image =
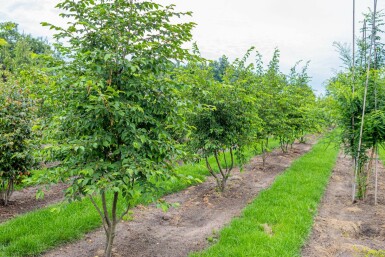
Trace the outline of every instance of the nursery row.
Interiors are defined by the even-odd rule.
[[[16,186],[28,186],[28,183],[47,185],[54,183],[68,184],[65,195],[70,201],[88,199],[48,217],[54,219],[74,208],[74,218],[68,218],[68,223],[78,222],[79,231],[87,231],[99,224],[93,212],[91,216],[75,214],[79,209],[95,208],[106,234],[105,256],[111,256],[116,226],[139,200],[156,201],[158,196],[170,190],[170,185],[182,180],[184,184],[199,182],[197,177],[175,172],[181,162],[203,162],[215,180],[219,191],[224,191],[231,173],[237,162],[241,167],[247,160],[246,152],[251,150],[262,152],[264,162],[273,139],[278,140],[282,151],[286,152],[296,139],[303,141],[305,133],[316,132],[329,123],[332,117],[326,109],[329,102],[317,98],[308,83],[307,63],[299,69],[296,63],[288,75],[279,70],[279,50],[275,50],[272,60],[265,66],[260,54],[251,47],[244,56],[231,62],[225,55],[215,62],[202,58],[196,45],[190,51],[184,47],[192,38],[191,31],[196,24],[189,22],[178,22],[180,17],[192,15],[188,12],[177,12],[174,5],[164,6],[152,2],[114,1],[76,1],[64,0],[56,6],[64,13],[60,15],[69,22],[67,27],[60,27],[46,22],[42,24],[56,31],[57,43],[51,46],[44,40],[20,33],[15,22],[0,23],[0,62],[1,66],[0,95],[0,202],[6,207]],[[77,237],[80,232],[63,233],[61,239],[48,234],[43,235],[46,246],[30,239],[24,242],[33,252],[48,248],[67,238]],[[32,214],[43,223],[47,210]],[[13,236],[6,238],[2,248],[22,247],[11,246]],[[82,230],[82,219],[89,219],[89,224]],[[167,203],[158,202],[162,208],[170,207]],[[23,218],[12,224],[24,223]],[[43,191],[39,191],[38,196],[43,197]],[[24,233],[22,228],[14,233]],[[250,62],[251,56],[257,58]]]

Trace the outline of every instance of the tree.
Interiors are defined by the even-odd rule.
[[[305,133],[316,131],[319,129],[321,121],[317,120],[316,99],[314,92],[308,84],[310,79],[307,73],[308,63],[303,67],[299,73],[296,69],[300,62],[298,62],[291,70],[290,74],[288,77],[288,84],[285,88],[285,93],[287,96],[287,109],[288,125],[292,133],[292,139],[298,139],[302,142],[304,142],[304,137]]]
[[[225,75],[226,71],[230,64],[227,57],[224,55],[221,57],[220,57],[218,61],[214,61],[210,63],[210,67],[212,67],[212,71],[214,74],[214,78],[216,81],[223,82],[223,76]]]
[[[345,62],[347,69],[339,73],[330,80],[327,88],[329,97],[332,98],[339,113],[338,118],[338,122],[342,129],[342,143],[344,144],[346,153],[350,154],[355,162],[355,176],[353,180],[353,198],[364,199],[367,192],[368,179],[370,175],[375,152],[378,150],[378,145],[384,142],[385,129],[383,121],[385,116],[384,101],[383,73],[384,59],[384,45],[378,42],[381,38],[383,22],[383,14],[379,12],[374,13],[371,11],[364,15],[363,37],[358,42],[358,58],[355,64],[354,72],[349,61]],[[339,53],[345,57],[343,59],[350,60],[349,51],[342,47],[338,47]],[[371,44],[367,43],[371,40]]]
[[[8,22],[4,22],[0,24],[0,73],[1,75],[0,84],[0,184],[1,200],[4,205],[7,205],[14,189],[14,185],[20,183],[30,172],[35,163],[33,156],[34,144],[36,133],[32,133],[32,128],[36,119],[36,101],[32,100],[37,92],[33,92],[34,87],[33,83],[27,82],[25,74],[37,69],[40,57],[51,48],[40,39],[29,36],[18,32],[16,23]]]
[[[56,69],[58,81],[50,90],[52,99],[57,99],[61,103],[51,123],[57,145],[52,145],[50,149],[59,152],[62,157],[62,167],[57,174],[58,179],[70,179],[70,185],[65,195],[73,200],[88,196],[102,218],[106,237],[105,256],[110,256],[115,235],[116,226],[139,196],[154,191],[161,185],[161,181],[173,177],[172,166],[182,153],[181,149],[176,139],[188,129],[181,114],[186,105],[178,90],[178,84],[170,77],[170,71],[176,62],[189,58],[190,54],[181,45],[190,40],[193,23],[174,23],[175,18],[191,13],[175,12],[174,5],[164,6],[152,2],[119,0],[110,1],[98,0],[71,1],[65,0],[56,6],[65,12],[60,16],[70,18],[69,26],[64,28],[44,23],[57,31],[56,38],[67,42],[56,46],[66,61]],[[121,198],[124,204],[124,209],[119,213],[118,202]],[[96,194],[101,196],[101,205],[95,198]]]
[[[282,148],[284,151],[284,142],[283,138],[287,131],[287,123],[286,114],[284,110],[286,98],[283,94],[286,83],[286,77],[279,69],[279,63],[280,53],[278,49],[275,49],[273,56],[269,63],[266,71],[262,72],[262,64],[261,66],[260,56],[257,63],[257,72],[260,82],[256,84],[255,93],[261,104],[263,104],[264,108],[258,108],[258,114],[263,122],[263,128],[259,135],[258,141],[260,142],[265,162],[265,153],[268,148],[268,143],[269,137],[274,136],[280,138]]]
[[[227,58],[222,57],[219,62],[215,62],[214,65],[207,65],[204,61],[197,64],[191,64],[187,67],[188,73],[187,84],[191,85],[189,97],[197,104],[195,111],[189,116],[189,124],[195,128],[192,132],[189,139],[188,144],[193,153],[197,154],[199,158],[204,159],[209,172],[216,179],[217,187],[222,193],[225,190],[227,181],[235,164],[235,160],[238,159],[240,165],[245,164],[244,153],[245,147],[251,143],[254,139],[260,124],[260,121],[256,112],[257,106],[254,98],[251,93],[250,78],[252,77],[251,67],[244,67],[245,59],[237,60],[231,64],[221,65],[226,62]],[[208,160],[211,155],[215,158],[215,166],[212,166]],[[218,67],[225,67],[220,72],[218,72]]]
[[[9,199],[14,190],[14,186],[22,181],[23,178],[28,175],[30,170],[34,164],[34,160],[32,152],[33,146],[31,142],[33,135],[32,131],[33,107],[32,102],[28,97],[26,90],[22,89],[19,84],[13,77],[9,77],[7,83],[0,81],[0,200],[3,205],[8,205]]]

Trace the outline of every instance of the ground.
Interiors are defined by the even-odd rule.
[[[325,195],[319,208],[319,213],[315,219],[315,222],[310,239],[302,252],[302,257],[336,257],[365,256],[365,252],[370,249],[378,250],[385,249],[385,174],[383,164],[379,168],[379,188],[378,205],[374,206],[374,190],[371,186],[368,191],[368,195],[365,200],[352,203],[352,185],[351,181],[353,170],[351,158],[345,156],[341,153],[335,167]]]
[[[18,215],[56,203],[64,199],[63,190],[67,187],[63,184],[58,184],[48,188],[42,188],[45,193],[44,199],[36,199],[36,193],[39,188],[38,186],[28,187],[14,192],[10,199],[9,205],[5,207],[0,205],[0,222],[3,222]]]
[[[263,172],[261,157],[255,157],[245,168],[243,173],[236,169],[229,181],[227,190],[223,195],[215,190],[215,181],[210,178],[205,182],[182,191],[165,197],[168,202],[181,204],[178,208],[172,208],[166,213],[153,206],[139,206],[134,209],[134,219],[120,224],[117,229],[117,236],[114,251],[115,256],[134,257],[168,257],[187,256],[189,252],[201,250],[207,247],[211,242],[215,242],[218,231],[234,217],[240,215],[242,209],[257,196],[260,191],[269,187],[277,175],[289,167],[292,161],[311,149],[311,144],[295,144],[288,154],[283,154],[278,150],[274,151],[267,160],[267,166]],[[85,238],[73,244],[66,245],[45,254],[46,257],[63,256],[69,257],[102,256],[105,239],[104,232],[100,229],[92,233],[87,234]]]
[[[315,140],[311,139],[309,144],[295,144],[288,154],[284,154],[277,150],[273,151],[267,161],[267,165],[263,171],[261,157],[257,156],[245,167],[244,172],[235,169],[229,181],[227,190],[222,194],[215,190],[215,182],[211,177],[205,182],[174,194],[166,196],[165,200],[171,203],[180,203],[179,207],[171,208],[168,212],[164,212],[152,205],[148,206],[139,206],[133,209],[133,220],[124,222],[118,225],[114,251],[114,257],[172,257],[187,256],[189,252],[198,251],[204,249],[217,240],[219,230],[224,226],[229,223],[232,218],[241,214],[241,210],[257,196],[260,191],[269,187],[273,182],[276,176],[283,172],[292,162],[310,149]],[[379,204],[374,206],[374,188],[369,188],[368,195],[365,200],[352,203],[351,192],[352,160],[340,153],[324,197],[320,205],[309,240],[302,250],[302,257],[327,257],[364,256],[369,249],[377,250],[385,248],[385,170],[383,165],[379,165]],[[63,200],[64,185],[57,185],[46,191],[46,197],[42,200],[35,200],[36,187],[31,187],[15,192],[8,207],[0,207],[0,222],[20,214]],[[43,255],[47,257],[66,256],[70,257],[103,256],[103,251],[105,238],[103,230],[99,229],[86,235],[82,240],[59,247]]]

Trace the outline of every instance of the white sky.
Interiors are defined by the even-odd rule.
[[[341,63],[338,55],[332,45],[334,41],[345,42],[351,45],[352,21],[352,0],[236,0],[155,0],[156,3],[167,4],[172,3],[176,4],[178,10],[187,11],[193,11],[193,20],[197,25],[193,34],[203,56],[214,60],[225,54],[231,58],[242,57],[249,47],[254,46],[263,55],[265,63],[270,59],[276,46],[281,50],[281,68],[285,72],[299,60],[311,60],[309,74],[313,78],[311,84],[319,93],[324,92],[323,82],[334,74],[334,71],[340,69]],[[19,24],[19,29],[36,36],[52,37],[52,31],[40,26],[40,22],[45,21],[58,25],[64,21],[57,15],[61,12],[53,8],[59,0],[0,0],[0,21],[12,21]],[[357,23],[362,17],[361,13],[366,11],[368,7],[373,5],[373,0],[356,0],[357,12]],[[384,1],[379,1],[379,9],[384,9],[385,5]]]

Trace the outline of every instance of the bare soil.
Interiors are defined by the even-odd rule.
[[[262,171],[262,161],[260,156],[253,158],[241,173],[238,168],[232,172],[233,176],[229,180],[227,189],[222,195],[215,190],[215,181],[209,177],[206,182],[171,195],[164,197],[167,202],[180,204],[179,208],[172,208],[166,213],[153,206],[138,206],[133,211],[133,220],[119,224],[117,230],[117,236],[114,243],[115,247],[113,251],[115,257],[168,257],[187,256],[189,252],[201,250],[209,246],[209,241],[213,241],[217,235],[217,231],[230,222],[233,217],[240,215],[242,209],[256,197],[260,191],[269,187],[277,175],[283,172],[293,161],[309,150],[316,139],[312,138],[308,144],[295,144],[288,154],[284,154],[279,150],[273,151],[267,161],[266,169]],[[81,240],[72,244],[65,245],[43,255],[49,257],[65,256],[70,257],[103,256],[105,237],[102,228],[88,234]]]
[[[24,188],[24,189],[16,191],[13,193],[7,206],[0,205],[0,223],[12,218],[18,215],[56,203],[64,199],[64,191],[66,187],[64,184],[58,184],[53,186],[48,189],[43,188],[44,194],[44,199],[36,199],[36,194],[40,187],[36,186]]]
[[[385,174],[383,165],[379,165],[379,186],[378,205],[374,206],[374,188],[369,186],[368,196],[365,200],[352,203],[352,176],[353,170],[351,158],[345,156],[340,154],[325,195],[320,206],[318,215],[315,220],[312,233],[307,244],[303,249],[302,254],[305,257],[336,257],[365,256],[365,253],[370,249],[376,250],[385,249]],[[374,176],[371,176],[372,181]]]

